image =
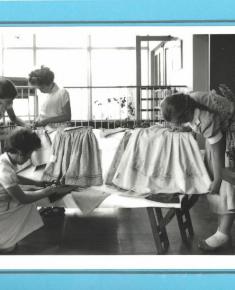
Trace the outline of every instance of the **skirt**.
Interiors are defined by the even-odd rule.
[[[152,193],[167,193],[198,194],[203,194],[207,193],[211,182],[205,166],[198,146],[196,141],[190,132],[172,132],[171,130],[157,126],[143,129],[136,129],[130,138],[127,146],[112,181],[115,185],[126,190],[130,190],[141,194]]]

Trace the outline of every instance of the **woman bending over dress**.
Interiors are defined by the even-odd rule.
[[[232,224],[233,224],[235,208],[235,187],[221,179],[221,173],[223,166],[228,166],[234,163],[233,156],[235,133],[232,128],[235,122],[234,113],[234,104],[226,98],[213,92],[195,92],[190,94],[176,94],[168,97],[162,102],[161,107],[163,117],[166,121],[191,127],[193,131],[202,135],[206,140],[206,148],[205,160],[208,171],[212,180],[208,197],[209,202],[213,211],[218,214],[218,227],[216,232],[210,237],[199,242],[199,247],[204,250],[208,251],[212,251],[225,246],[229,245]]]

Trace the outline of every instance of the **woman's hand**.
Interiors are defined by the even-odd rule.
[[[46,125],[46,122],[42,121],[36,121],[34,124],[35,127],[42,127]]]
[[[58,194],[66,194],[70,192],[75,188],[76,188],[76,186],[62,185],[56,185],[55,188],[55,193]]]
[[[56,190],[56,186],[57,185],[54,184],[50,185],[44,188],[46,189],[43,190],[47,190],[46,191],[48,194],[49,195],[55,194],[57,191]]]
[[[209,188],[209,193],[212,194],[219,194],[221,184],[221,180],[216,180],[212,181],[212,182]]]

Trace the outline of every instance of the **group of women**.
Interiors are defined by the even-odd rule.
[[[26,179],[16,175],[17,166],[21,165],[30,159],[32,152],[41,147],[41,141],[39,137],[30,127],[31,125],[16,117],[13,107],[13,100],[17,95],[17,91],[13,83],[9,79],[3,78],[0,81],[0,117],[2,118],[7,111],[10,120],[21,127],[13,131],[6,139],[4,152],[0,157],[0,229],[1,233],[0,240],[0,253],[7,253],[14,252],[19,241],[32,232],[43,226],[43,222],[34,202],[40,201],[45,198],[48,198],[51,194],[64,192],[63,186],[52,185],[36,190],[31,189],[24,191],[21,185],[31,183]],[[39,127],[45,127],[58,123],[70,121],[71,115],[69,95],[67,91],[58,87],[54,80],[54,74],[49,68],[43,67],[33,71],[29,74],[29,83],[40,91],[45,94],[45,99],[41,107],[39,115],[33,126]],[[33,182],[34,186],[37,183]]]
[[[165,98],[161,105],[162,114],[166,121],[185,127],[190,127],[193,131],[202,135],[206,140],[206,151],[205,162],[212,181],[208,198],[213,210],[218,214],[218,227],[215,233],[207,239],[200,240],[199,247],[205,251],[213,251],[224,247],[230,244],[231,239],[230,235],[235,213],[235,191],[232,185],[222,180],[221,171],[224,166],[235,166],[235,108],[234,104],[235,98],[231,92],[226,86],[222,86],[218,95],[215,91],[209,93],[197,92],[190,94],[176,94]],[[40,147],[40,138],[33,131],[28,128],[28,124],[16,117],[13,108],[13,101],[17,94],[16,88],[10,80],[2,78],[0,82],[0,118],[7,112],[10,119],[15,123],[26,128],[15,130],[7,139],[5,153],[0,156],[0,226],[1,230],[0,243],[0,251],[8,253],[14,249],[18,241],[31,232],[42,226],[42,221],[33,203],[60,190],[53,185],[33,192],[25,192],[21,189],[15,170],[16,166],[23,163],[30,158],[32,152]],[[29,83],[46,95],[40,110],[39,116],[34,125],[53,128],[53,124],[71,120],[71,113],[69,95],[65,89],[60,89],[54,81],[54,74],[49,68],[43,67],[33,71],[29,75]]]
[[[67,90],[58,86],[54,81],[54,73],[50,69],[46,67],[42,67],[33,71],[29,74],[29,83],[34,87],[40,90],[44,95],[44,99],[40,109],[39,115],[34,125],[38,127],[42,126],[46,126],[50,124],[63,122],[71,120],[71,112],[69,94]],[[29,125],[17,117],[13,109],[13,100],[17,95],[17,91],[15,86],[10,80],[5,78],[0,78],[0,118],[2,118],[6,112],[12,122],[20,126],[29,126]]]

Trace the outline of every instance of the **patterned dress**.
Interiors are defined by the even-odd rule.
[[[194,132],[202,134],[206,141],[206,157],[205,159],[208,170],[213,179],[212,160],[212,152],[209,144],[217,143],[220,139],[224,137],[226,144],[225,165],[228,166],[233,167],[235,163],[235,123],[234,104],[232,95],[227,95],[221,96],[213,91],[211,92],[195,92],[189,95],[196,101],[208,107],[209,111],[204,111],[196,109],[194,113],[194,117],[191,126]],[[223,180],[221,186],[219,195],[208,195],[209,202],[213,211],[219,214],[233,213],[235,209],[235,189],[231,184]]]
[[[203,194],[207,193],[211,182],[208,173],[206,169],[199,149],[197,143],[190,132],[176,132],[156,125],[148,128],[139,128],[134,130],[125,149],[112,180],[113,184],[120,188],[131,191],[135,194],[143,195],[151,193],[156,194],[162,193],[167,194],[177,193],[188,194]]]

